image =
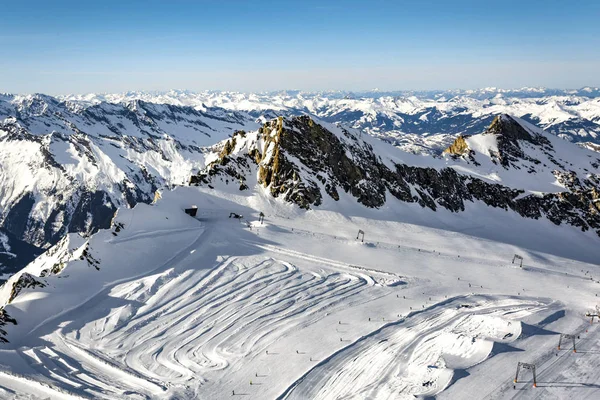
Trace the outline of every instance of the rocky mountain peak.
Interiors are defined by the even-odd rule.
[[[531,142],[534,142],[534,138],[525,128],[509,115],[503,114],[495,117],[490,125],[483,135],[498,135],[513,142],[520,140]]]
[[[233,137],[217,146],[215,159],[190,179],[191,184],[221,190],[232,184],[240,190],[251,193],[257,186],[267,190],[272,196],[296,204],[301,208],[330,207],[343,196],[353,198],[365,207],[381,208],[391,196],[405,203],[415,203],[435,211],[441,207],[453,212],[464,212],[466,202],[482,202],[489,206],[513,211],[527,218],[539,219],[544,217],[556,224],[567,223],[585,230],[592,228],[600,235],[600,216],[597,205],[598,182],[590,164],[585,177],[562,167],[558,159],[553,158],[552,144],[543,134],[528,129],[511,117],[499,116],[483,134],[459,137],[446,153],[471,162],[474,166],[466,170],[459,159],[450,164],[430,159],[428,165],[410,165],[402,161],[407,155],[382,142],[369,138],[364,138],[346,129],[318,122],[307,116],[296,117],[272,119],[255,132],[237,132]],[[521,178],[502,182],[494,170],[495,166],[515,171]],[[528,177],[530,173],[538,173],[550,182],[543,188],[553,189],[548,192],[541,192]],[[570,151],[585,152],[574,145],[565,143]],[[528,155],[533,151],[538,151],[543,162]],[[382,154],[395,154],[391,159],[383,160]],[[564,191],[556,192],[557,179]],[[483,156],[487,157],[486,166],[476,160],[484,161]],[[515,172],[506,172],[514,179]],[[540,163],[539,171],[532,169]]]
[[[511,115],[502,114],[495,117],[488,128],[482,133],[478,135],[466,135],[457,137],[451,145],[444,150],[443,154],[447,154],[455,158],[463,158],[477,165],[481,165],[483,157],[488,158],[495,164],[500,165],[506,169],[514,168],[519,169],[525,165],[533,173],[532,165],[544,164],[541,158],[554,159],[554,149],[552,143],[544,134],[529,129]]]

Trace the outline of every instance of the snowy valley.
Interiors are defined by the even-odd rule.
[[[511,93],[443,93],[406,96],[310,96],[295,92],[272,96],[172,92],[145,99],[143,94],[72,96],[59,99],[41,95],[0,97],[0,277],[6,281],[0,288],[0,398],[339,399],[414,399],[597,398],[600,394],[600,327],[585,314],[597,313],[600,278],[600,152],[594,151],[600,119],[598,90],[581,93]],[[435,151],[422,151],[427,145],[402,146],[402,140],[418,143],[429,138],[436,141]],[[518,361],[536,365],[536,388],[530,370],[521,370],[514,384]],[[560,334],[575,335],[576,353],[569,339],[557,350]],[[444,110],[435,129],[423,123]],[[394,128],[387,128],[380,115],[388,115]],[[409,114],[424,124],[407,124]],[[560,108],[551,118],[545,111]]]

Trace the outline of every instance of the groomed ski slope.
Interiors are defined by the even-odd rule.
[[[428,224],[418,224],[423,215],[417,207],[390,205],[376,212],[349,206],[342,197],[338,210],[304,212],[260,193],[247,197],[199,188],[177,188],[153,206],[140,204],[131,210],[121,210],[115,219],[124,229],[98,232],[87,244],[88,251],[98,263],[98,270],[77,257],[57,276],[45,277],[48,287],[23,290],[5,310],[18,321],[18,326],[5,325],[10,343],[0,347],[0,398],[69,398],[332,399],[343,398],[412,399],[415,395],[445,398],[598,398],[600,329],[583,316],[598,303],[600,269],[588,261],[600,258],[596,237],[570,228],[512,218],[510,213],[489,209],[475,221],[450,213],[429,213]],[[524,372],[514,390],[512,382],[518,360],[538,364],[538,388],[532,388],[531,376]],[[560,332],[580,334],[578,353],[556,349]],[[196,203],[201,211],[196,219],[186,216],[181,209]],[[38,276],[45,264],[43,258],[28,267],[28,272]],[[524,268],[511,263],[514,253],[525,256]],[[71,237],[72,246],[85,246],[83,238]],[[364,244],[356,239],[358,228],[366,231]],[[244,215],[243,221],[227,217],[231,211]],[[257,222],[260,210],[266,214],[265,224]]]

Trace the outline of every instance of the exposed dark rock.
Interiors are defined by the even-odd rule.
[[[482,135],[497,135],[498,152],[492,155],[492,161],[497,161],[505,168],[513,167],[518,169],[520,168],[516,163],[520,160],[526,160],[539,165],[539,160],[530,157],[525,154],[521,147],[520,142],[527,142],[537,146],[543,151],[552,159],[550,152],[553,151],[552,145],[548,139],[539,134],[529,132],[511,117],[507,115],[502,115],[496,117],[488,129]]]
[[[102,191],[97,191],[93,193],[84,192],[81,197],[72,215],[69,227],[69,232],[80,232],[88,234],[94,233],[99,229],[109,228],[112,219],[116,211],[116,208],[109,199],[108,195]]]
[[[592,174],[585,184],[569,171],[555,171],[556,178],[565,185],[569,191],[539,195],[524,195],[524,191],[460,174],[453,168],[438,169],[396,164],[394,171],[383,163],[368,144],[342,128],[343,137],[338,137],[306,116],[287,119],[278,118],[267,123],[259,130],[258,141],[264,144],[261,150],[249,143],[247,152],[233,153],[238,135],[226,142],[217,160],[189,180],[191,184],[212,186],[215,180],[225,177],[244,183],[240,189],[247,189],[245,183],[250,173],[256,173],[259,184],[269,189],[274,198],[280,196],[302,208],[316,207],[322,203],[322,190],[335,201],[339,200],[340,191],[350,194],[367,207],[380,207],[385,205],[387,192],[399,200],[435,210],[442,207],[453,212],[465,211],[465,202],[481,201],[489,206],[513,211],[527,218],[537,219],[545,217],[556,224],[567,223],[583,230],[594,229],[600,236],[600,217],[598,196],[600,185]],[[521,148],[521,142],[536,146],[551,157],[553,151],[551,143],[541,135],[529,132],[507,115],[495,119],[485,134],[498,135],[498,154],[492,155],[504,168],[515,167],[518,160],[539,161],[528,157]],[[464,138],[459,138],[447,152],[455,156],[473,156]]]
[[[11,318],[9,314],[5,311],[3,307],[0,307],[0,343],[6,343],[10,342],[6,338],[7,332],[2,328],[5,326],[10,323],[10,324],[17,325],[17,321],[13,318]]]
[[[32,289],[38,287],[45,287],[46,283],[43,282],[36,277],[28,273],[23,272],[19,277],[13,284],[10,295],[7,302],[9,305],[23,289]]]

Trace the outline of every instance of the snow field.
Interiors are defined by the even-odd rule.
[[[372,218],[368,213],[348,217],[333,211],[311,212],[300,215],[292,208],[271,199],[218,196],[192,187],[165,192],[159,204],[122,211],[115,219],[126,226],[116,237],[109,231],[97,234],[89,241],[92,255],[101,260],[99,272],[79,260],[71,261],[60,275],[48,278],[49,287],[25,291],[5,309],[20,322],[17,327],[7,326],[10,344],[0,350],[0,392],[42,398],[232,398],[232,391],[244,398],[408,398],[456,393],[456,399],[477,393],[504,398],[518,361],[539,361],[541,365],[556,345],[556,332],[572,333],[584,328],[583,312],[596,304],[599,284],[588,276],[600,272],[595,265],[461,233]],[[535,234],[553,244],[553,232],[534,231],[524,222],[520,235]],[[199,222],[181,212],[191,204],[199,205]],[[524,269],[509,263],[515,252],[525,256]],[[245,216],[250,225],[226,217],[233,211]],[[365,244],[355,240],[358,227],[366,230]],[[259,209],[267,215],[265,224],[257,223]],[[583,247],[587,235],[572,235],[580,238]],[[35,294],[48,293],[44,299]]]

